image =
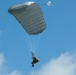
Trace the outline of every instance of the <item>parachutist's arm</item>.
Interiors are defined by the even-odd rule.
[[[32,53],[31,51],[32,55],[34,55],[33,51]]]
[[[34,56],[36,55],[32,52],[31,51],[33,57]]]
[[[32,53],[31,51],[32,55],[32,60],[35,56],[33,52]]]

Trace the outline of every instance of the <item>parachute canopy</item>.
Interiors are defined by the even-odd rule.
[[[26,2],[19,4],[15,5],[10,8],[9,8],[8,12],[14,16],[15,16],[15,18],[20,22],[18,23],[22,23],[21,24],[28,34],[33,35],[39,34],[39,33],[43,32],[46,28],[46,24],[44,19],[43,14],[39,6],[36,2]]]

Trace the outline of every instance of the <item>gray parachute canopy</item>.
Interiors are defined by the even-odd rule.
[[[33,35],[39,34],[39,33],[43,32],[46,28],[46,24],[44,19],[43,14],[40,8],[37,3],[33,2],[26,2],[19,4],[15,5],[10,8],[9,8],[8,12],[14,16],[15,16],[15,18],[20,22],[18,23],[22,23],[21,24],[28,34]]]

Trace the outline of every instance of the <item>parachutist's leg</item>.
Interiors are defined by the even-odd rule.
[[[34,67],[34,64],[32,64],[32,67]]]
[[[32,67],[34,67],[34,62],[32,60],[31,65],[32,63]]]

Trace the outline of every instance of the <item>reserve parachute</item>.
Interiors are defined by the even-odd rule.
[[[15,5],[10,8],[9,8],[8,12],[14,16],[19,22],[29,35],[36,35],[43,32],[46,28],[46,24],[44,19],[43,14],[40,7],[39,6],[36,2],[26,2],[19,4]]]

